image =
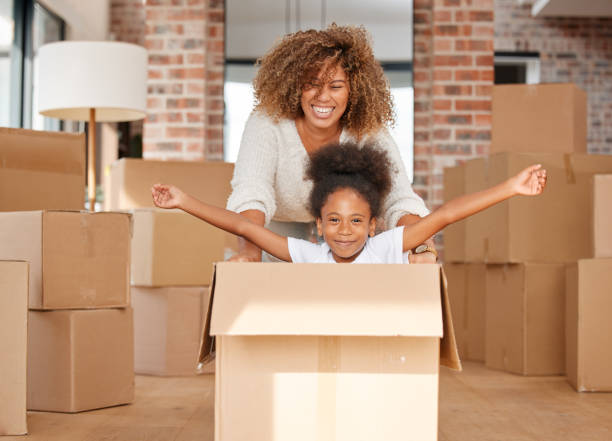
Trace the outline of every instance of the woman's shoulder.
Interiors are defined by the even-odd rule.
[[[255,108],[251,113],[248,118],[247,122],[247,126],[266,127],[276,128],[281,129],[285,129],[289,127],[293,124],[293,121],[285,118],[276,118],[270,115],[263,110]]]
[[[376,130],[362,135],[358,140],[355,135],[347,131],[343,131],[343,135],[341,141],[347,141],[356,142],[362,146],[368,144],[372,145],[373,144],[380,148],[385,149],[391,148],[395,143],[390,133],[389,129],[385,126],[384,126]]]

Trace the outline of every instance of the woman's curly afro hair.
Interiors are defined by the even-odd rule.
[[[312,155],[307,169],[305,178],[313,181],[313,188],[310,196],[309,207],[311,214],[316,218],[320,218],[322,208],[330,194],[339,189],[346,188],[352,189],[359,193],[369,204],[372,218],[380,214],[382,202],[387,195],[391,187],[391,175],[392,165],[386,153],[374,146],[370,145],[359,146],[353,143],[343,143],[341,144],[332,144],[321,148]]]
[[[253,82],[256,106],[277,121],[280,118],[295,119],[302,116],[301,97],[304,87],[325,68],[324,76],[330,75],[337,66],[341,66],[348,78],[349,98],[347,108],[340,121],[342,127],[359,139],[364,135],[376,132],[385,126],[394,124],[393,104],[388,82],[379,63],[375,60],[371,46],[368,32],[363,27],[349,26],[340,26],[333,24],[324,30],[308,30],[286,35],[270,51],[257,61],[259,69]]]

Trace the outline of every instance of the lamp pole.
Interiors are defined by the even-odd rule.
[[[96,191],[96,179],[95,160],[96,148],[95,150],[96,137],[95,108],[90,108],[89,111],[88,144],[88,157],[87,161],[88,165],[87,177],[88,183],[88,189],[89,209],[92,213],[95,211]]]

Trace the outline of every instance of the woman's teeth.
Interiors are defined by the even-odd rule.
[[[313,104],[312,108],[318,113],[322,113],[326,114],[331,112],[333,109],[333,107],[322,107],[314,106]]]

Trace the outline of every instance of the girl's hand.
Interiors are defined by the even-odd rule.
[[[178,188],[172,185],[156,184],[152,188],[152,195],[154,203],[157,207],[168,209],[177,208],[181,208],[181,205],[184,200],[185,194]]]
[[[541,194],[546,186],[547,178],[547,174],[545,169],[542,169],[542,164],[536,164],[525,169],[509,180],[513,190],[516,194],[532,196]]]

